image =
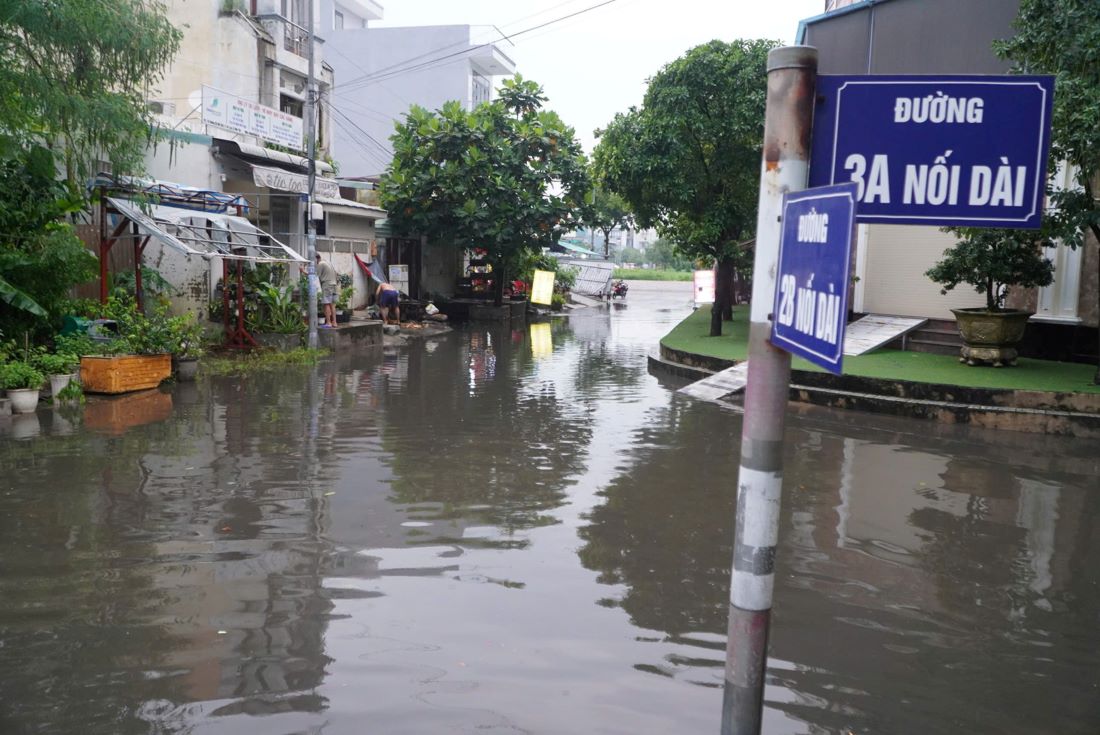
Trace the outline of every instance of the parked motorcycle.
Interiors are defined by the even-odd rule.
[[[617,280],[612,285],[611,295],[613,299],[617,297],[625,299],[627,295],[628,287],[625,281],[621,280]]]

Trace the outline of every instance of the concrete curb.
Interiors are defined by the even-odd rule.
[[[790,399],[795,402],[953,424],[962,424],[1000,430],[1071,436],[1079,438],[1100,438],[1100,395],[981,389],[942,385],[793,371]],[[662,344],[659,355],[649,355],[650,369],[697,381],[737,362],[669,349]],[[726,397],[723,402],[737,404],[737,397]]]

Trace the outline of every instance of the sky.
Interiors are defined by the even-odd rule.
[[[517,37],[511,43],[491,29],[475,33],[474,42],[498,41],[501,49],[516,62],[518,73],[541,84],[549,98],[546,106],[558,112],[566,123],[574,127],[585,150],[591,152],[595,139],[592,130],[605,126],[616,114],[642,102],[648,78],[692,47],[714,39],[767,38],[793,44],[800,20],[823,13],[824,0],[612,0],[607,5]],[[605,0],[379,0],[384,9],[383,20],[371,22],[371,27],[450,24],[496,26],[506,35],[594,6]],[[399,85],[399,77],[387,83]]]

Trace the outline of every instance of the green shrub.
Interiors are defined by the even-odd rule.
[[[64,352],[57,352],[53,353],[44,353],[39,355],[34,358],[33,363],[36,368],[47,375],[56,375],[69,374],[74,372],[79,364],[79,358],[76,354]]]
[[[26,361],[12,361],[0,365],[0,388],[7,390],[15,389],[40,388],[45,380],[44,374]]]

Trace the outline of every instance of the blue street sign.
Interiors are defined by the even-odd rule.
[[[1049,76],[822,76],[818,77],[810,176],[810,187],[855,180],[859,185],[859,222],[951,226],[1039,228],[1043,210],[1054,78]]]
[[[775,346],[802,357],[834,373],[841,373],[847,312],[851,253],[856,213],[857,183],[848,183],[785,194],[782,207],[782,228],[770,342]]]

